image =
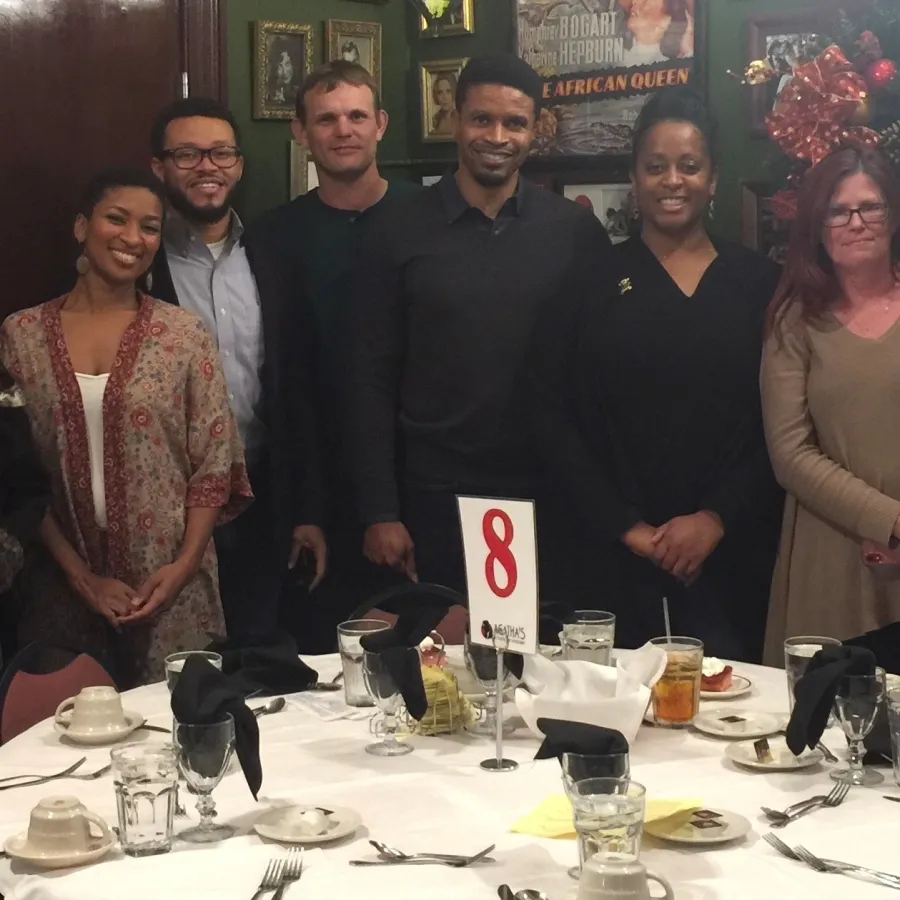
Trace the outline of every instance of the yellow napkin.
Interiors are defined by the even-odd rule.
[[[576,838],[576,834],[573,823],[571,803],[565,795],[551,795],[543,800],[539,806],[515,822],[510,828],[510,832],[532,835],[545,838],[566,839]],[[645,823],[666,819],[701,807],[701,801],[694,799],[651,799],[646,802]]]

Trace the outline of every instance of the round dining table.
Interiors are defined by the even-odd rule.
[[[286,854],[285,846],[259,837],[252,824],[273,807],[296,804],[356,809],[363,822],[354,834],[335,842],[305,849],[303,877],[287,889],[283,900],[491,900],[501,884],[543,890],[550,900],[575,900],[578,886],[566,873],[577,858],[577,841],[513,833],[509,827],[562,789],[557,759],[534,761],[539,742],[519,718],[517,731],[504,741],[504,755],[520,763],[514,772],[489,772],[478,764],[495,753],[493,741],[468,734],[409,737],[415,752],[393,758],[370,755],[363,748],[373,740],[366,718],[326,718],[299,695],[288,695],[284,710],[259,719],[263,785],[255,802],[239,767],[233,766],[213,793],[219,819],[236,827],[235,837],[204,846],[178,841],[177,832],[198,820],[191,795],[181,792],[190,816],[175,819],[176,839],[171,853],[132,859],[115,847],[101,861],[80,868],[45,872],[4,856],[0,857],[0,894],[14,900],[252,900],[270,858]],[[631,748],[631,777],[646,787],[648,800],[694,798],[704,806],[739,813],[752,823],[752,831],[734,843],[706,846],[668,844],[645,833],[641,857],[647,867],[670,880],[677,900],[872,900],[900,894],[884,886],[836,874],[818,872],[777,854],[762,838],[769,829],[760,805],[779,809],[832,787],[827,763],[785,773],[739,768],[724,755],[728,742],[692,730],[672,730],[643,725]],[[889,768],[883,784],[874,788],[853,788],[841,806],[817,810],[776,833],[790,845],[801,844],[817,855],[900,874],[900,804],[885,801],[884,795],[900,796]],[[93,772],[109,762],[109,747],[81,747],[65,742],[47,719],[0,747],[0,776],[61,771],[82,756],[88,758],[78,771]],[[111,775],[92,780],[64,780],[0,792],[0,841],[26,830],[31,809],[47,795],[74,795],[113,826],[116,822],[116,803]],[[752,680],[752,691],[742,698],[701,702],[701,709],[754,710],[787,715],[787,694],[784,671],[736,663],[735,672]],[[436,865],[355,867],[349,860],[378,858],[368,840],[375,839],[407,852],[474,854],[493,843],[492,862],[459,869]],[[124,707],[143,714],[152,725],[172,727],[166,684],[152,684],[123,694]],[[337,654],[304,658],[327,681],[340,670]],[[139,730],[127,740],[150,744],[166,742],[165,734]],[[842,756],[846,741],[838,728],[825,734],[825,743]]]

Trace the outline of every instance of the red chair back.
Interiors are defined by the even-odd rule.
[[[451,607],[447,614],[436,627],[435,631],[441,635],[446,645],[464,645],[468,624],[468,610],[459,604]],[[376,608],[366,611],[361,615],[354,618],[366,618],[387,622],[392,628],[396,623],[398,615]]]
[[[54,715],[57,708],[62,701],[77,694],[82,688],[93,686],[116,686],[113,679],[100,663],[88,655],[67,649],[31,644],[11,660],[0,684],[0,745],[7,742],[39,722]]]

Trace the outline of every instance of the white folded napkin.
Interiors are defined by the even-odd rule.
[[[664,650],[649,644],[635,651],[617,650],[615,668],[584,661],[553,661],[538,655],[525,657],[522,686],[517,690],[515,697],[518,710],[535,736],[542,736],[537,727],[537,718],[545,717],[585,723],[619,730],[631,745],[636,737],[650,698],[652,686],[664,672],[667,658]]]

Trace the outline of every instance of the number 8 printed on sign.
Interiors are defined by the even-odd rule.
[[[485,560],[485,576],[487,584],[496,596],[506,599],[515,591],[518,579],[518,569],[511,547],[514,536],[514,527],[509,515],[505,511],[494,508],[485,513],[482,522],[482,532],[489,552]],[[505,572],[506,582],[504,587],[499,586],[496,579],[498,565]],[[503,530],[502,536],[495,531],[497,521],[501,523]]]

